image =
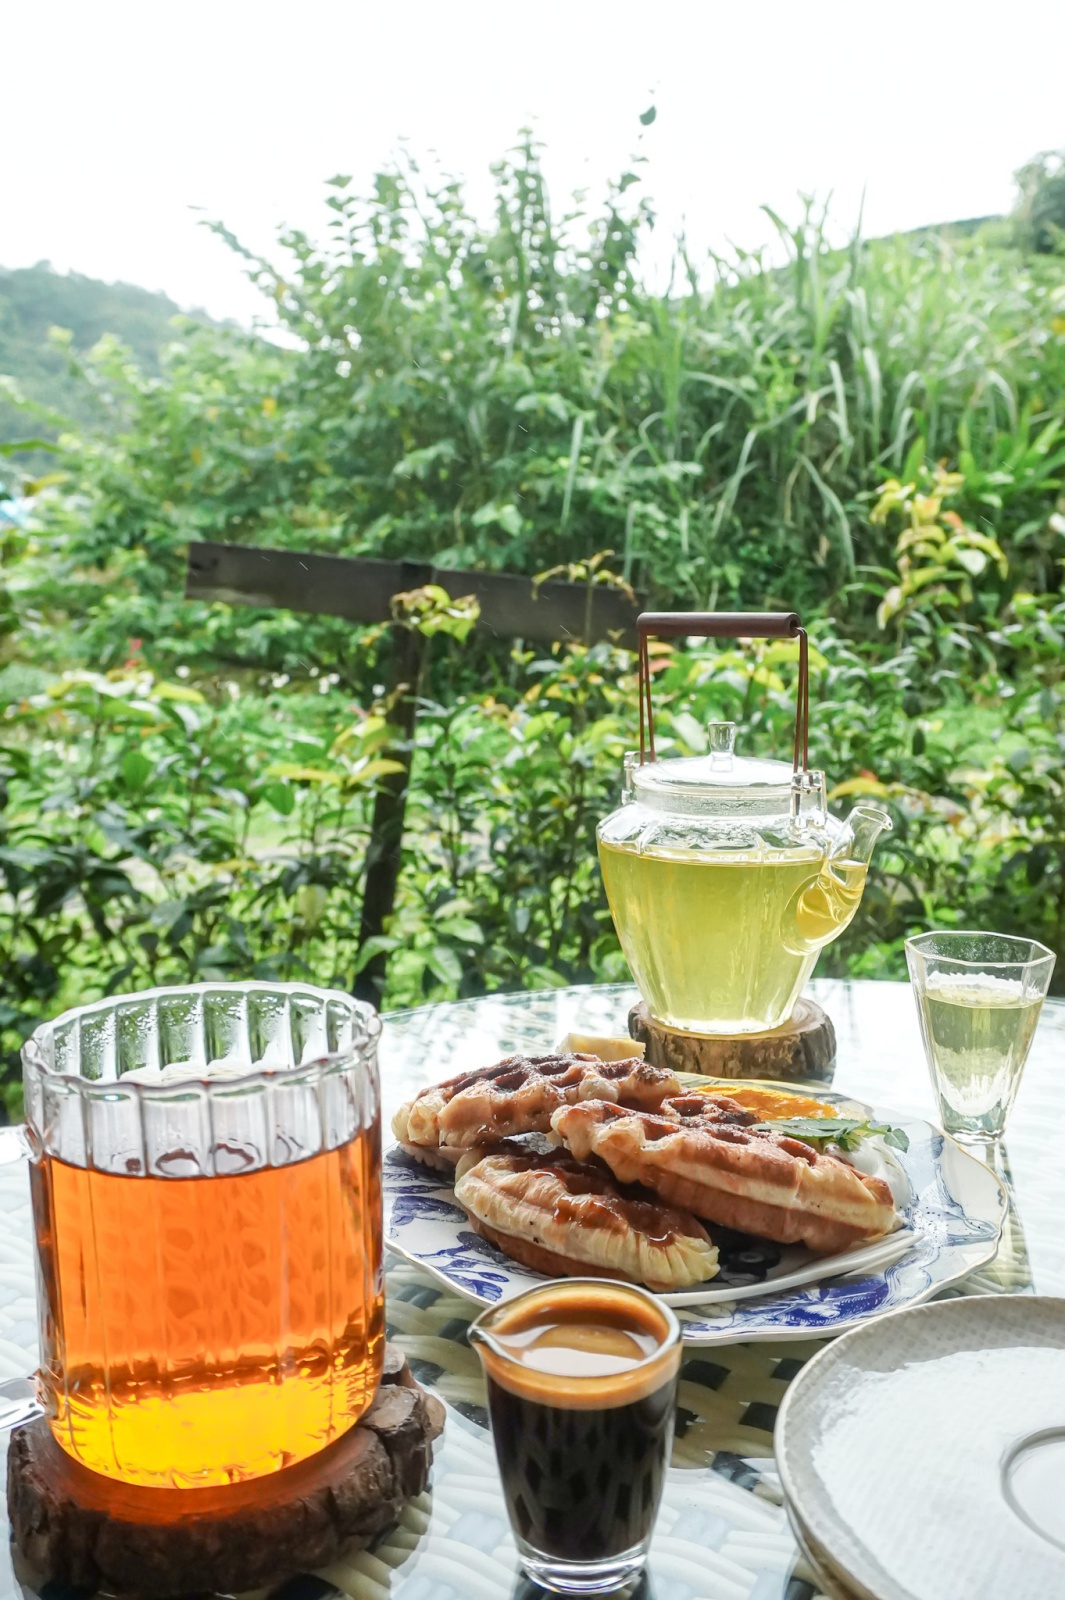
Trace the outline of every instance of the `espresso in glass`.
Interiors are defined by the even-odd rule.
[[[469,1334],[485,1367],[491,1425],[509,1515],[525,1569],[540,1584],[565,1592],[593,1592],[617,1587],[642,1568],[661,1497],[672,1439],[680,1354],[679,1326],[672,1312],[651,1294],[631,1286],[597,1279],[574,1279],[534,1290],[482,1315]]]

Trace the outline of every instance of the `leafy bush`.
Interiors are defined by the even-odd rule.
[[[1043,151],[1020,169],[1016,176],[1020,195],[1017,216],[1023,238],[1030,248],[1042,252],[1059,251],[1065,238],[1065,151]]]
[[[1057,589],[1056,541],[1046,528],[1065,457],[1065,282],[1060,264],[962,239],[855,241],[843,252],[828,248],[821,220],[808,211],[792,229],[777,218],[786,265],[743,255],[715,262],[709,284],[680,255],[674,293],[656,296],[639,281],[635,254],[650,217],[632,173],[624,175],[597,217],[554,222],[533,146],[527,142],[497,169],[496,223],[487,229],[472,218],[456,185],[429,191],[411,169],[383,174],[365,200],[341,177],[330,185],[331,234],[325,247],[291,232],[279,264],[249,258],[249,268],[281,318],[293,349],[227,330],[181,325],[160,379],[145,376],[109,341],[80,366],[109,431],[66,437],[58,460],[66,482],[40,505],[49,562],[42,597],[78,622],[74,643],[87,667],[114,666],[131,636],[170,659],[196,649],[289,669],[305,640],[305,659],[344,658],[345,629],[331,623],[223,625],[179,599],[183,549],[189,540],[208,537],[342,553],[398,556],[535,573],[612,547],[623,575],[663,605],[828,608],[868,635],[875,632],[875,598],[853,582],[862,569],[888,566],[891,546],[869,508],[884,478],[912,479],[911,463],[949,458],[965,479],[955,510],[975,532],[994,534],[1011,559],[1008,587]]]
[[[472,635],[461,597],[409,596],[403,616],[435,637],[421,692],[400,886],[394,916],[379,941],[359,944],[363,873],[375,787],[401,755],[386,694],[388,630],[183,601],[184,548],[201,537],[537,572],[612,549],[617,573],[667,607],[802,607],[813,636],[813,750],[840,808],[875,794],[894,815],[857,918],[821,969],[899,976],[906,933],[930,923],[992,926],[1037,935],[1065,954],[1064,608],[1065,268],[980,239],[859,242],[835,252],[812,213],[780,231],[788,260],[722,259],[708,288],[680,254],[673,293],[655,296],[638,278],[635,251],[650,215],[628,173],[584,229],[554,223],[532,147],[500,166],[495,226],[477,225],[453,184],[427,193],[412,170],[384,174],[366,202],[334,179],[330,244],[287,235],[283,266],[248,260],[291,335],[285,349],[233,330],[180,325],[159,377],[146,377],[112,340],[75,366],[108,428],[62,437],[51,473],[16,484],[33,516],[0,543],[0,1027],[11,1076],[18,1042],[41,1015],[118,988],[212,976],[305,977],[349,987],[369,961],[386,954],[388,1006],[486,990],[625,976],[595,863],[594,823],[612,808],[635,722],[634,660],[611,645],[535,652]],[[699,751],[709,718],[742,721],[744,746],[780,756],[790,750],[795,664],[792,645],[664,648],[654,662],[662,750]]]

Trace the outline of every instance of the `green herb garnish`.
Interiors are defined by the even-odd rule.
[[[759,1122],[758,1128],[787,1135],[820,1150],[830,1143],[837,1144],[843,1151],[854,1151],[864,1139],[876,1135],[882,1136],[886,1144],[905,1152],[909,1147],[908,1137],[902,1129],[865,1120],[838,1118],[796,1118]]]

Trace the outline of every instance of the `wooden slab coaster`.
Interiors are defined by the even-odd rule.
[[[721,1078],[833,1081],[837,1039],[830,1017],[812,1000],[804,996],[800,998],[789,1020],[779,1028],[758,1034],[726,1036],[702,1035],[673,1029],[653,1017],[642,1001],[629,1012],[629,1035],[646,1046],[646,1059],[654,1065]]]
[[[405,1501],[426,1489],[431,1461],[431,1442],[443,1429],[444,1406],[415,1383],[401,1350],[388,1345],[381,1389],[367,1413],[348,1433],[315,1456],[279,1472],[240,1484],[184,1490],[119,1484],[79,1465],[57,1445],[43,1417],[12,1433],[8,1458],[8,1507],[15,1544],[37,1574],[64,1584],[152,1598],[250,1590],[331,1563],[346,1551],[362,1548],[395,1521]]]

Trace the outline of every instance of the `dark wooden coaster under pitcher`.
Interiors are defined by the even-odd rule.
[[[643,1002],[629,1019],[632,1036],[645,1041],[650,1061],[716,1076],[829,1079],[836,1045],[830,1021],[815,1003],[799,999],[822,948],[840,935],[858,910],[875,841],[891,821],[880,807],[862,803],[843,822],[829,812],[825,774],[809,766],[809,668],[807,635],[795,613],[644,613],[638,618],[640,750],[626,755],[622,805],[597,828],[600,861],[614,925]],[[650,638],[794,639],[798,646],[797,705],[791,763],[737,755],[735,723],[711,723],[706,756],[661,758],[656,754],[649,649]]]
[[[248,1590],[330,1564],[346,1552],[363,1548],[395,1521],[404,1503],[427,1487],[432,1441],[443,1428],[443,1404],[417,1386],[400,1351],[388,1346],[381,1389],[358,1424],[325,1450],[277,1473],[243,1483],[197,1489],[158,1489],[118,1482],[86,1469],[59,1448],[44,1417],[13,1432],[8,1455],[8,1508],[15,1544],[37,1577],[93,1591],[103,1588],[123,1594],[170,1597]]]

